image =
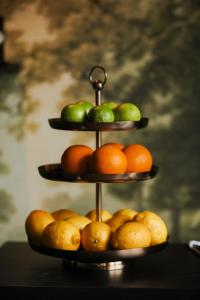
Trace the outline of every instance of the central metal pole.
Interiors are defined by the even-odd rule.
[[[102,184],[100,183],[96,183],[96,217],[98,222],[101,222],[102,220],[102,213],[101,215],[102,207]],[[101,146],[102,142],[102,136],[101,131],[96,131],[96,149],[97,149]],[[96,105],[101,105],[101,90],[97,89],[95,90],[95,94],[96,100],[95,98]]]
[[[102,105],[101,104],[101,91],[103,88],[107,80],[107,74],[105,70],[102,66],[94,66],[91,70],[89,76],[90,83],[91,83],[95,91],[95,102],[96,106]],[[101,215],[102,209],[102,184],[100,183],[96,183],[96,218],[98,222],[101,222],[102,220],[102,213]],[[98,149],[102,144],[102,136],[101,131],[96,131],[96,149]],[[93,73],[98,69],[102,71],[103,73],[104,78],[103,81],[96,79],[93,78]]]

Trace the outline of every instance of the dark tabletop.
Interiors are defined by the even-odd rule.
[[[3,245],[0,249],[0,295],[4,295],[4,300],[10,296],[19,298],[26,297],[29,299],[59,299],[59,297],[66,299],[73,297],[78,297],[82,299],[100,299],[105,298],[120,299],[132,299],[136,296],[140,299],[147,299],[150,295],[156,299],[161,299],[161,296],[166,296],[172,299],[200,299],[200,256],[194,253],[185,244],[170,244],[160,252],[143,257],[137,258],[123,270],[108,271],[87,269],[82,267],[76,268],[64,268],[61,259],[46,256],[33,251],[27,243],[10,242]]]

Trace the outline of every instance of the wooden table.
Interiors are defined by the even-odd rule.
[[[129,265],[123,270],[108,271],[87,269],[83,268],[67,269],[63,267],[61,259],[49,257],[35,252],[31,249],[27,243],[10,242],[3,245],[0,249],[0,294],[5,296],[0,299],[26,299],[57,299],[108,299],[135,299],[139,300],[144,299],[161,299],[165,298],[174,299],[200,299],[200,257],[193,253],[185,244],[170,244],[161,252],[144,257],[135,259],[133,263]]]

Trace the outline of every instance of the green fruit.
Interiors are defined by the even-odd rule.
[[[141,119],[141,115],[140,111],[137,106],[131,103],[124,103],[119,105],[113,110],[115,118],[115,121],[139,121]]]
[[[62,109],[61,115],[61,119],[64,121],[71,122],[84,122],[86,114],[84,107],[80,105],[76,104],[70,104],[66,106]]]
[[[114,115],[113,111],[109,108],[104,106],[94,106],[90,111],[88,115],[88,121],[91,122],[113,122],[114,120]]]
[[[104,102],[102,105],[102,106],[107,107],[113,110],[113,109],[117,107],[117,104],[113,102]]]
[[[86,112],[87,115],[89,112],[93,107],[92,103],[87,101],[80,101],[75,104],[77,104],[83,106]]]

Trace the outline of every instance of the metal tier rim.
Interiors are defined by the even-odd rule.
[[[46,164],[48,165],[43,165],[38,167],[39,172],[42,177],[49,180],[58,181],[71,182],[96,183],[100,182],[107,183],[119,183],[135,181],[142,181],[151,179],[155,177],[158,172],[159,168],[158,166],[153,165],[150,171],[146,172],[135,173],[115,174],[94,174],[90,173],[82,174],[74,174],[64,173],[62,169],[61,164]]]
[[[51,128],[61,130],[69,130],[74,131],[72,130],[79,131],[119,131],[137,129],[141,129],[147,127],[149,120],[149,119],[144,117],[139,121],[134,121],[136,122],[130,121],[123,121],[99,123],[81,122],[66,122],[62,120],[60,119],[62,118],[52,118],[48,119],[49,124]]]
[[[168,238],[166,241],[160,244],[144,248],[139,248],[119,250],[110,250],[98,252],[94,252],[82,250],[73,251],[42,247],[43,246],[37,246],[31,243],[29,239],[29,244],[31,248],[35,251],[45,255],[56,257],[60,258],[74,261],[92,263],[92,262],[97,263],[121,261],[130,261],[134,259],[135,258],[144,256],[158,252],[165,248],[168,244]]]

